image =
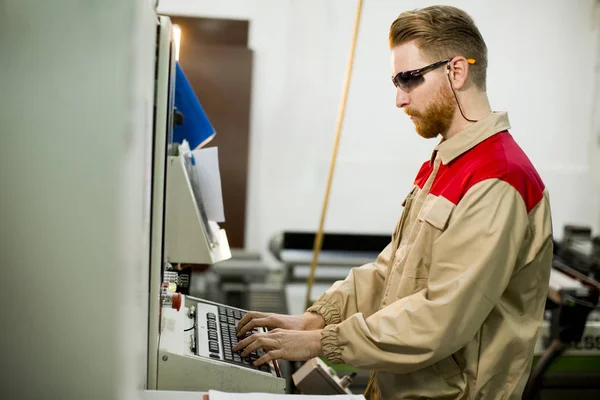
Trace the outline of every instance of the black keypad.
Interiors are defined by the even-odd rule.
[[[270,366],[266,364],[259,367],[253,365],[253,363],[266,353],[260,349],[252,353],[247,357],[242,357],[240,352],[233,352],[232,347],[238,343],[236,324],[244,316],[244,312],[220,306],[218,312],[218,317],[213,313],[207,313],[206,317],[207,319],[209,342],[209,352],[218,354],[220,349],[222,351],[223,361],[258,370],[265,372],[271,372]],[[256,328],[246,333],[246,338],[252,334],[259,332]],[[221,345],[219,347],[217,331],[220,327],[221,337]],[[212,353],[210,357],[214,357]]]

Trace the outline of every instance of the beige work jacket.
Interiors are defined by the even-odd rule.
[[[547,190],[528,158],[507,131],[510,127],[506,112],[492,114],[437,146],[430,161],[424,163],[404,203],[404,209],[390,242],[375,262],[353,269],[345,280],[336,282],[307,310],[320,314],[326,322],[321,341],[325,357],[330,361],[375,371],[375,390],[384,399],[520,399],[531,368],[534,347],[540,330],[548,287],[552,256],[552,234],[550,208]]]

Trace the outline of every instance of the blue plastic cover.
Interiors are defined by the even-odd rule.
[[[184,73],[179,63],[176,61],[175,99],[175,108],[184,115],[184,124],[175,126],[173,130],[173,141],[181,144],[184,139],[188,141],[191,149],[196,149],[199,145],[204,144],[216,133]]]

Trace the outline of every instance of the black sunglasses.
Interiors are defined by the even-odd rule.
[[[425,79],[424,79],[423,75],[427,72],[435,69],[445,64],[450,62],[453,58],[449,58],[429,65],[419,69],[408,71],[398,73],[397,75],[392,77],[392,81],[395,86],[399,88],[408,93],[415,88],[423,83]],[[471,65],[475,64],[476,60],[471,58],[467,58],[467,62]]]
[[[426,72],[436,69],[452,60],[452,58],[442,60],[429,65],[419,69],[408,71],[401,72],[396,75],[392,77],[392,81],[396,87],[401,89],[406,92],[409,92],[418,86],[422,84],[425,80],[423,76]]]

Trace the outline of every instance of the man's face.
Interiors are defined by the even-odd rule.
[[[433,138],[448,131],[456,110],[456,104],[446,76],[446,66],[427,72],[423,75],[425,81],[408,93],[397,87],[396,92],[396,107],[405,109],[405,114],[409,115],[415,126],[417,133],[424,138]],[[427,61],[413,41],[392,48],[392,77],[401,72],[408,71],[422,68],[439,60]]]

